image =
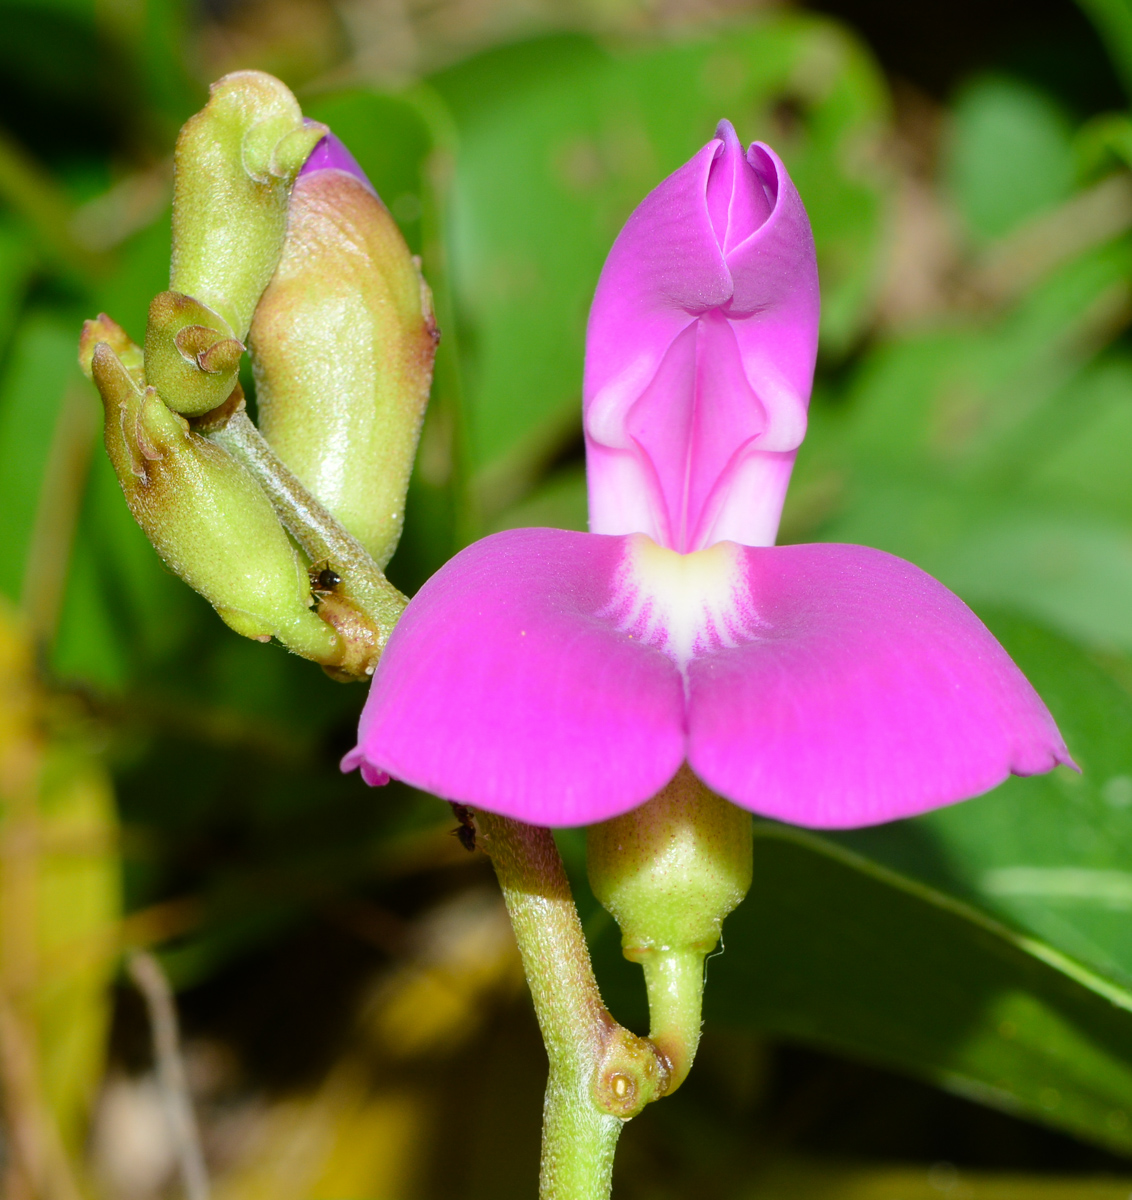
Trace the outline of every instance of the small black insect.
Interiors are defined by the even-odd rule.
[[[476,849],[476,830],[473,813],[468,807],[455,803],[451,805],[455,817],[459,823],[457,827],[450,832],[457,837],[466,851],[471,852]]]
[[[312,564],[309,570],[310,585],[312,593],[317,596],[331,595],[343,581],[336,571],[324,562]]]

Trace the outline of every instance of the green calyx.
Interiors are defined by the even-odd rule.
[[[619,923],[624,956],[643,965],[651,1018],[650,1038],[671,1062],[670,1093],[685,1079],[699,1040],[704,958],[718,943],[724,918],[739,904],[749,889],[752,872],[752,822],[749,814],[710,792],[685,765],[663,791],[644,805],[620,817],[590,827],[587,832],[587,869],[595,896]]]
[[[171,289],[200,301],[227,323],[231,336],[240,342],[246,336],[257,302],[277,266],[284,241],[290,187],[306,159],[327,130],[323,125],[304,123],[298,103],[283,83],[261,71],[236,71],[213,84],[208,104],[183,126],[176,145]]]
[[[132,340],[123,328],[103,312],[96,319],[84,321],[79,344],[79,364],[87,378],[92,378],[92,361],[95,349],[101,343],[106,343],[124,368],[132,381],[138,388],[144,390],[146,383],[143,351]]]
[[[151,301],[145,341],[144,366],[146,378],[170,410],[189,416],[201,415],[220,406],[231,394],[238,380],[239,366],[245,346],[232,335],[232,329],[225,320],[194,298],[174,291],[165,291]]]
[[[261,432],[280,458],[382,567],[391,559],[403,526],[406,493],[429,392],[437,338],[429,292],[397,226],[380,200],[356,178],[339,170],[321,170],[304,175],[293,188],[286,239],[279,265],[257,308],[248,339],[255,369]]]
[[[99,391],[105,408],[105,445],[132,514],[167,565],[209,601],[229,626],[246,637],[267,641],[273,636],[298,653],[321,662],[336,662],[341,656],[340,638],[312,610],[308,575],[259,486],[226,451],[193,431],[186,420],[166,407],[154,387],[143,386],[109,340],[94,340],[113,323],[88,322],[81,357]],[[127,361],[139,357],[127,346]]]

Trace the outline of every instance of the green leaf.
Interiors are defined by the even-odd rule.
[[[1126,1152],[1132,1144],[1132,995],[1037,940],[1020,937],[946,894],[901,876],[822,837],[775,825],[756,825],[754,884],[747,899],[725,924],[726,952],[708,963],[705,1019],[759,1028],[898,1068],[980,1101],[1021,1113]]]
[[[545,527],[585,532],[588,528],[588,507],[585,472],[581,467],[555,472],[537,489],[525,499],[505,510],[492,524],[491,533],[514,528]]]
[[[1132,4],[1127,0],[1077,0],[1080,6],[1097,26],[1127,90],[1132,94]]]
[[[29,315],[19,329],[0,381],[0,513],[4,514],[5,550],[0,559],[0,593],[18,602],[43,478],[57,419],[68,387],[82,384],[77,362],[76,330],[56,316],[42,312]]]
[[[773,828],[762,833],[790,848],[767,853],[763,920],[747,911],[752,935],[775,949],[745,943],[719,968],[725,990],[731,968],[756,991],[767,988],[768,952],[781,956],[796,982],[772,985],[773,1000],[754,1002],[768,1026],[873,1056],[1124,1150],[1132,1146],[1132,1076],[1127,1065],[1132,1032],[1129,986],[1132,982],[1132,875],[1126,869],[1132,847],[1132,699],[1070,643],[1017,618],[998,616],[991,626],[1047,701],[1083,771],[1010,780],[984,797],[889,826],[821,837]],[[731,950],[747,928],[742,917],[726,930]],[[720,997],[724,1012],[736,1015],[735,994]],[[789,948],[784,927],[808,947]],[[825,857],[818,867],[802,850]],[[881,883],[894,890],[885,900]]]
[[[0,354],[6,351],[18,317],[21,304],[35,264],[35,257],[26,239],[15,225],[5,221],[0,223]]]
[[[38,926],[41,963],[35,1004],[45,1089],[68,1146],[76,1152],[84,1140],[86,1120],[102,1077],[111,1012],[111,988],[116,968],[118,924],[121,914],[121,889],[114,796],[102,766],[83,746],[58,743],[51,748],[44,770],[40,803],[41,835],[46,851],[38,857]]]
[[[916,334],[884,344],[865,359],[845,397],[851,412],[843,436],[854,457],[871,468],[882,463],[917,479],[925,474],[988,486],[1015,485],[1043,454],[1053,453],[1081,425],[1081,397],[1071,389],[1076,379],[1127,320],[1128,278],[1132,271],[1132,246],[1122,239],[1083,254],[1039,283],[1010,311],[961,326]]]
[[[1026,219],[1066,198],[1072,189],[1076,169],[1068,120],[1046,93],[1014,79],[990,78],[973,83],[961,94],[954,109],[949,174],[954,194],[971,233],[980,240],[1002,236]]]
[[[860,489],[842,515],[822,528],[822,539],[871,545],[913,561],[972,604],[1004,607],[1026,614],[1093,648],[1132,651],[1132,528],[1093,513],[1069,510],[1047,501],[1028,504],[1015,497],[878,474]]]
[[[1033,494],[1058,497],[1074,509],[1087,508],[1132,527],[1132,472],[1127,468],[1132,447],[1132,358],[1110,355],[1087,370],[1065,390],[1064,406],[1073,416],[1043,456],[1033,462],[1028,485]]]

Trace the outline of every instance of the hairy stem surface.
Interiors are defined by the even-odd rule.
[[[539,1200],[608,1200],[616,1141],[625,1121],[667,1088],[667,1067],[651,1043],[630,1033],[614,1022],[601,1001],[570,887],[550,831],[496,815],[476,813],[482,846],[492,858],[513,926],[549,1060],[549,1075],[545,1101]]]
[[[221,427],[210,431],[208,436],[223,447],[251,473],[266,493],[280,520],[313,562],[331,568],[341,579],[341,588],[324,602],[319,613],[348,640],[359,644],[356,660],[346,664],[348,674],[369,676],[408,601],[390,582],[366,550],[305,487],[277,455],[243,411],[238,411]]]

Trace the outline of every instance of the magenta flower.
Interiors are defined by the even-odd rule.
[[[318,142],[299,172],[299,178],[318,171],[330,169],[343,171],[355,177],[372,193],[377,196],[376,189],[345,144],[332,131],[328,133]],[[308,125],[318,124],[307,118],[304,123]]]
[[[377,669],[361,721],[359,744],[342,762],[374,784],[395,777],[445,798],[546,826],[600,822],[638,806],[660,791],[685,761],[710,789],[755,813],[815,827],[852,827],[907,816],[987,791],[1010,774],[1035,774],[1071,761],[1051,715],[1021,672],[963,602],[915,566],[878,550],[848,545],[773,546],[788,479],[804,431],[816,351],[819,300],[813,241],[802,203],[777,155],[759,143],[744,155],[732,127],[723,121],[714,140],[646,197],[617,237],[599,282],[589,322],[584,402],[592,534],[532,528],[493,535],[461,552],[429,581],[408,607]]]

